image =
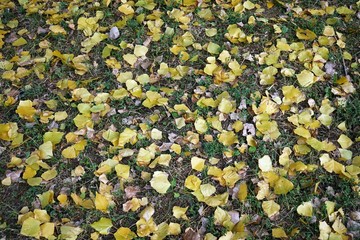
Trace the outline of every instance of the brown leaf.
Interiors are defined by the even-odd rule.
[[[185,231],[185,232],[182,237],[183,240],[200,240],[201,238],[200,239],[200,234],[196,232],[191,228],[187,228]]]
[[[127,199],[129,199],[135,197],[136,197],[136,195],[140,190],[141,189],[137,186],[129,186],[125,188],[125,195]]]

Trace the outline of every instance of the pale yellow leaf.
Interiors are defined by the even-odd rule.
[[[168,180],[168,174],[164,172],[160,171],[155,171],[152,178],[150,182],[152,188],[154,188],[158,193],[165,194],[169,188],[171,184],[170,183]]]
[[[313,207],[311,201],[307,202],[304,202],[300,205],[297,207],[297,213],[300,215],[308,217],[312,217],[313,213]]]

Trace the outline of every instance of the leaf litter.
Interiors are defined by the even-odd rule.
[[[270,238],[357,239],[360,222],[358,217],[360,160],[359,110],[347,113],[346,108],[359,104],[359,61],[354,40],[357,30],[360,3],[335,3],[323,1],[311,5],[294,1],[152,1],[79,1],[65,2],[7,1],[0,2],[0,12],[3,17],[0,21],[0,126],[1,188],[0,235],[15,238],[20,236],[38,239],[101,239],[105,236],[117,239],[265,239]]]

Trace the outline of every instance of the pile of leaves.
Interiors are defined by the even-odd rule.
[[[360,150],[359,35],[360,1],[218,0],[103,0],[95,1],[1,0],[0,8],[0,236],[11,239],[177,239],[196,240],[275,239],[296,239],[347,240],[360,238],[360,203],[359,199]]]

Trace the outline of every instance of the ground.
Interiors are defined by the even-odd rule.
[[[359,47],[360,1],[277,1],[146,0],[58,1],[0,0],[0,236],[6,239],[222,239],[360,239],[359,179],[360,169],[360,108]]]

